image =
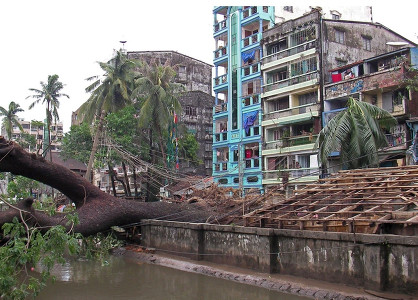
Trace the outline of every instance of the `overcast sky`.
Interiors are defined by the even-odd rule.
[[[88,77],[101,74],[97,61],[106,61],[111,58],[114,50],[122,47],[119,41],[126,40],[125,48],[129,51],[164,50],[173,50],[211,64],[215,47],[212,28],[213,23],[212,10],[215,2],[203,1],[192,1],[96,0],[73,1],[53,0],[16,0],[2,2],[0,9],[0,55],[1,59],[0,82],[0,105],[6,108],[11,101],[18,102],[25,111],[17,115],[28,120],[42,120],[45,115],[45,107],[40,106],[29,111],[28,106],[34,100],[25,98],[30,95],[29,88],[40,88],[40,81],[47,81],[48,75],[57,74],[65,85],[63,92],[69,95],[70,99],[62,98],[59,113],[65,131],[69,130],[72,111],[76,110],[88,97],[84,90],[88,83],[84,80]],[[418,5],[416,1],[361,1],[351,0],[349,5],[373,5],[373,19],[416,43],[417,43],[417,11]],[[246,1],[242,4],[234,0],[229,5],[267,5],[277,5],[279,1]],[[314,5],[312,1],[292,1],[292,5]],[[317,1],[315,5],[321,5],[325,1]],[[345,2],[338,2],[339,6]]]

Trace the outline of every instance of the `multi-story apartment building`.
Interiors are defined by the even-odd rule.
[[[48,136],[48,130],[45,125],[46,121],[42,122],[38,121],[26,121],[20,117],[19,122],[22,126],[23,130],[23,133],[29,134],[35,137],[36,145],[32,146],[26,143],[22,143],[22,145],[27,145],[26,150],[31,152],[41,148],[45,150],[46,145],[48,144],[47,140]],[[54,151],[61,151],[61,144],[63,136],[63,122],[52,122],[51,125],[51,145],[50,149]],[[12,140],[16,140],[18,141],[24,138],[21,131],[17,126],[13,126],[12,133]],[[5,129],[2,125],[1,131],[4,136],[6,135]]]
[[[262,60],[261,69],[263,74],[262,97],[262,130],[264,141],[262,150],[263,164],[263,184],[266,189],[284,185],[291,190],[299,185],[318,179],[319,173],[317,154],[314,147],[317,135],[322,128],[321,114],[324,109],[324,85],[331,77],[327,70],[338,70],[338,67],[358,62],[390,51],[394,42],[409,44],[413,43],[387,28],[379,24],[369,22],[324,18],[322,9],[313,9],[310,13],[298,18],[280,23],[263,33],[262,46]]]
[[[243,191],[250,188],[262,189],[261,156],[261,100],[260,96],[262,83],[260,60],[262,53],[260,42],[263,32],[274,25],[274,7],[268,6],[253,6],[249,7],[241,6],[232,7],[224,6],[214,7],[214,31],[213,35],[216,43],[216,49],[214,53],[214,62],[215,70],[213,88],[215,95],[215,105],[213,113],[213,174],[216,183],[228,187],[239,188]]]
[[[399,123],[386,134],[389,145],[388,149],[383,149],[379,154],[384,166],[406,165],[406,150],[411,145],[411,141],[416,137],[418,110],[418,93],[412,89],[407,89],[404,79],[410,75],[407,65],[418,65],[418,48],[413,48],[402,48],[369,58],[354,63],[329,70],[329,76],[325,77],[323,123],[324,127],[335,114],[344,109],[348,98],[352,97],[377,106],[391,113]],[[336,163],[331,156],[329,173],[341,170],[341,165]]]

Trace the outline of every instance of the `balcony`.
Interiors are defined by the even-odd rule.
[[[214,51],[214,60],[218,60],[224,57],[227,57],[227,47],[220,47],[220,48]]]
[[[216,142],[220,142],[227,141],[228,139],[228,133],[226,132],[219,132],[221,133],[216,133],[214,134],[214,138],[213,142],[215,143]]]
[[[214,88],[217,88],[223,86],[221,85],[226,85],[228,81],[228,75],[226,74],[222,75],[221,75],[215,78],[214,79]]]
[[[241,76],[242,76],[244,80],[244,78],[260,72],[260,64],[259,62],[251,65],[242,67],[241,72]]]
[[[249,106],[255,104],[259,104],[260,102],[260,94],[254,94],[250,96],[248,96],[243,98],[242,103],[243,101],[243,106]]]
[[[265,65],[269,63],[275,62],[275,63],[279,64],[278,60],[306,51],[311,49],[315,49],[316,45],[316,40],[312,40],[302,44],[282,50],[278,52],[268,55],[262,58],[263,64]]]
[[[288,124],[298,120],[298,115],[308,112],[314,115],[314,116],[318,116],[319,114],[320,109],[320,105],[316,103],[309,103],[311,104],[307,104],[285,109],[266,113],[263,116],[263,121],[273,120],[280,119],[280,124]],[[286,117],[288,118],[284,119],[282,119]]]
[[[319,167],[314,167],[312,168],[307,168],[289,169],[273,170],[269,170],[263,171],[263,184],[277,184],[282,182],[283,178],[288,178],[289,183],[308,182],[318,180],[319,174]]]
[[[254,157],[256,158],[247,158],[245,159],[245,163],[244,167],[247,169],[252,168],[259,168],[260,166],[260,161],[259,157]]]
[[[228,169],[228,162],[219,162],[214,164],[215,166],[214,170],[218,172],[225,171]]]
[[[259,33],[255,33],[243,39],[242,40],[242,47],[244,51],[244,48],[249,47],[253,45],[258,44],[261,38],[261,34]]]
[[[272,83],[268,84],[264,86],[264,93],[270,92],[275,90],[280,89],[294,85],[306,82],[317,79],[319,78],[317,70],[312,72],[292,77]]]
[[[220,32],[228,27],[227,26],[226,20],[223,20],[219,22],[214,25],[214,33],[216,33]]]
[[[242,18],[243,20],[248,18],[258,13],[258,7],[256,6],[252,6],[247,8],[242,11]]]
[[[222,103],[214,106],[214,110],[213,112],[214,114],[219,113],[226,112],[227,110],[227,103]]]
[[[316,134],[307,134],[305,135],[301,135],[289,137],[284,137],[280,139],[273,141],[266,142],[263,148],[263,150],[271,150],[283,148],[299,146],[301,145],[314,144],[316,140],[318,135]]]
[[[261,131],[261,127],[259,126],[252,126],[247,129],[249,129],[248,133],[244,131],[245,137],[259,136]]]

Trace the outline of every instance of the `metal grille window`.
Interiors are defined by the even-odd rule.
[[[191,116],[197,116],[196,107],[186,106],[185,109],[185,114]]]
[[[340,30],[335,29],[335,42],[343,44],[345,43],[345,32]]]
[[[290,36],[290,45],[291,47],[296,46],[315,39],[316,37],[316,30],[315,26],[311,26],[307,28],[299,31],[295,33]]]
[[[291,77],[296,76],[312,72],[317,70],[317,62],[316,57],[313,57],[308,59],[304,60],[291,64]]]

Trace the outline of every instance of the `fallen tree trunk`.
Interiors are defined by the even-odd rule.
[[[158,219],[193,222],[203,222],[213,215],[199,204],[183,204],[163,202],[139,202],[117,198],[102,191],[87,180],[63,166],[50,162],[33,153],[28,153],[15,142],[8,141],[0,135],[0,172],[9,172],[39,181],[58,190],[69,198],[75,204],[80,223],[74,227],[74,230],[86,236],[105,231],[114,226],[122,226],[139,222],[144,219]],[[4,212],[0,212],[0,226],[16,217],[24,219],[27,224],[43,227],[58,225],[69,227],[67,218],[65,214],[60,214],[53,216],[49,216],[43,212],[37,211],[32,208],[33,199],[26,199]]]

